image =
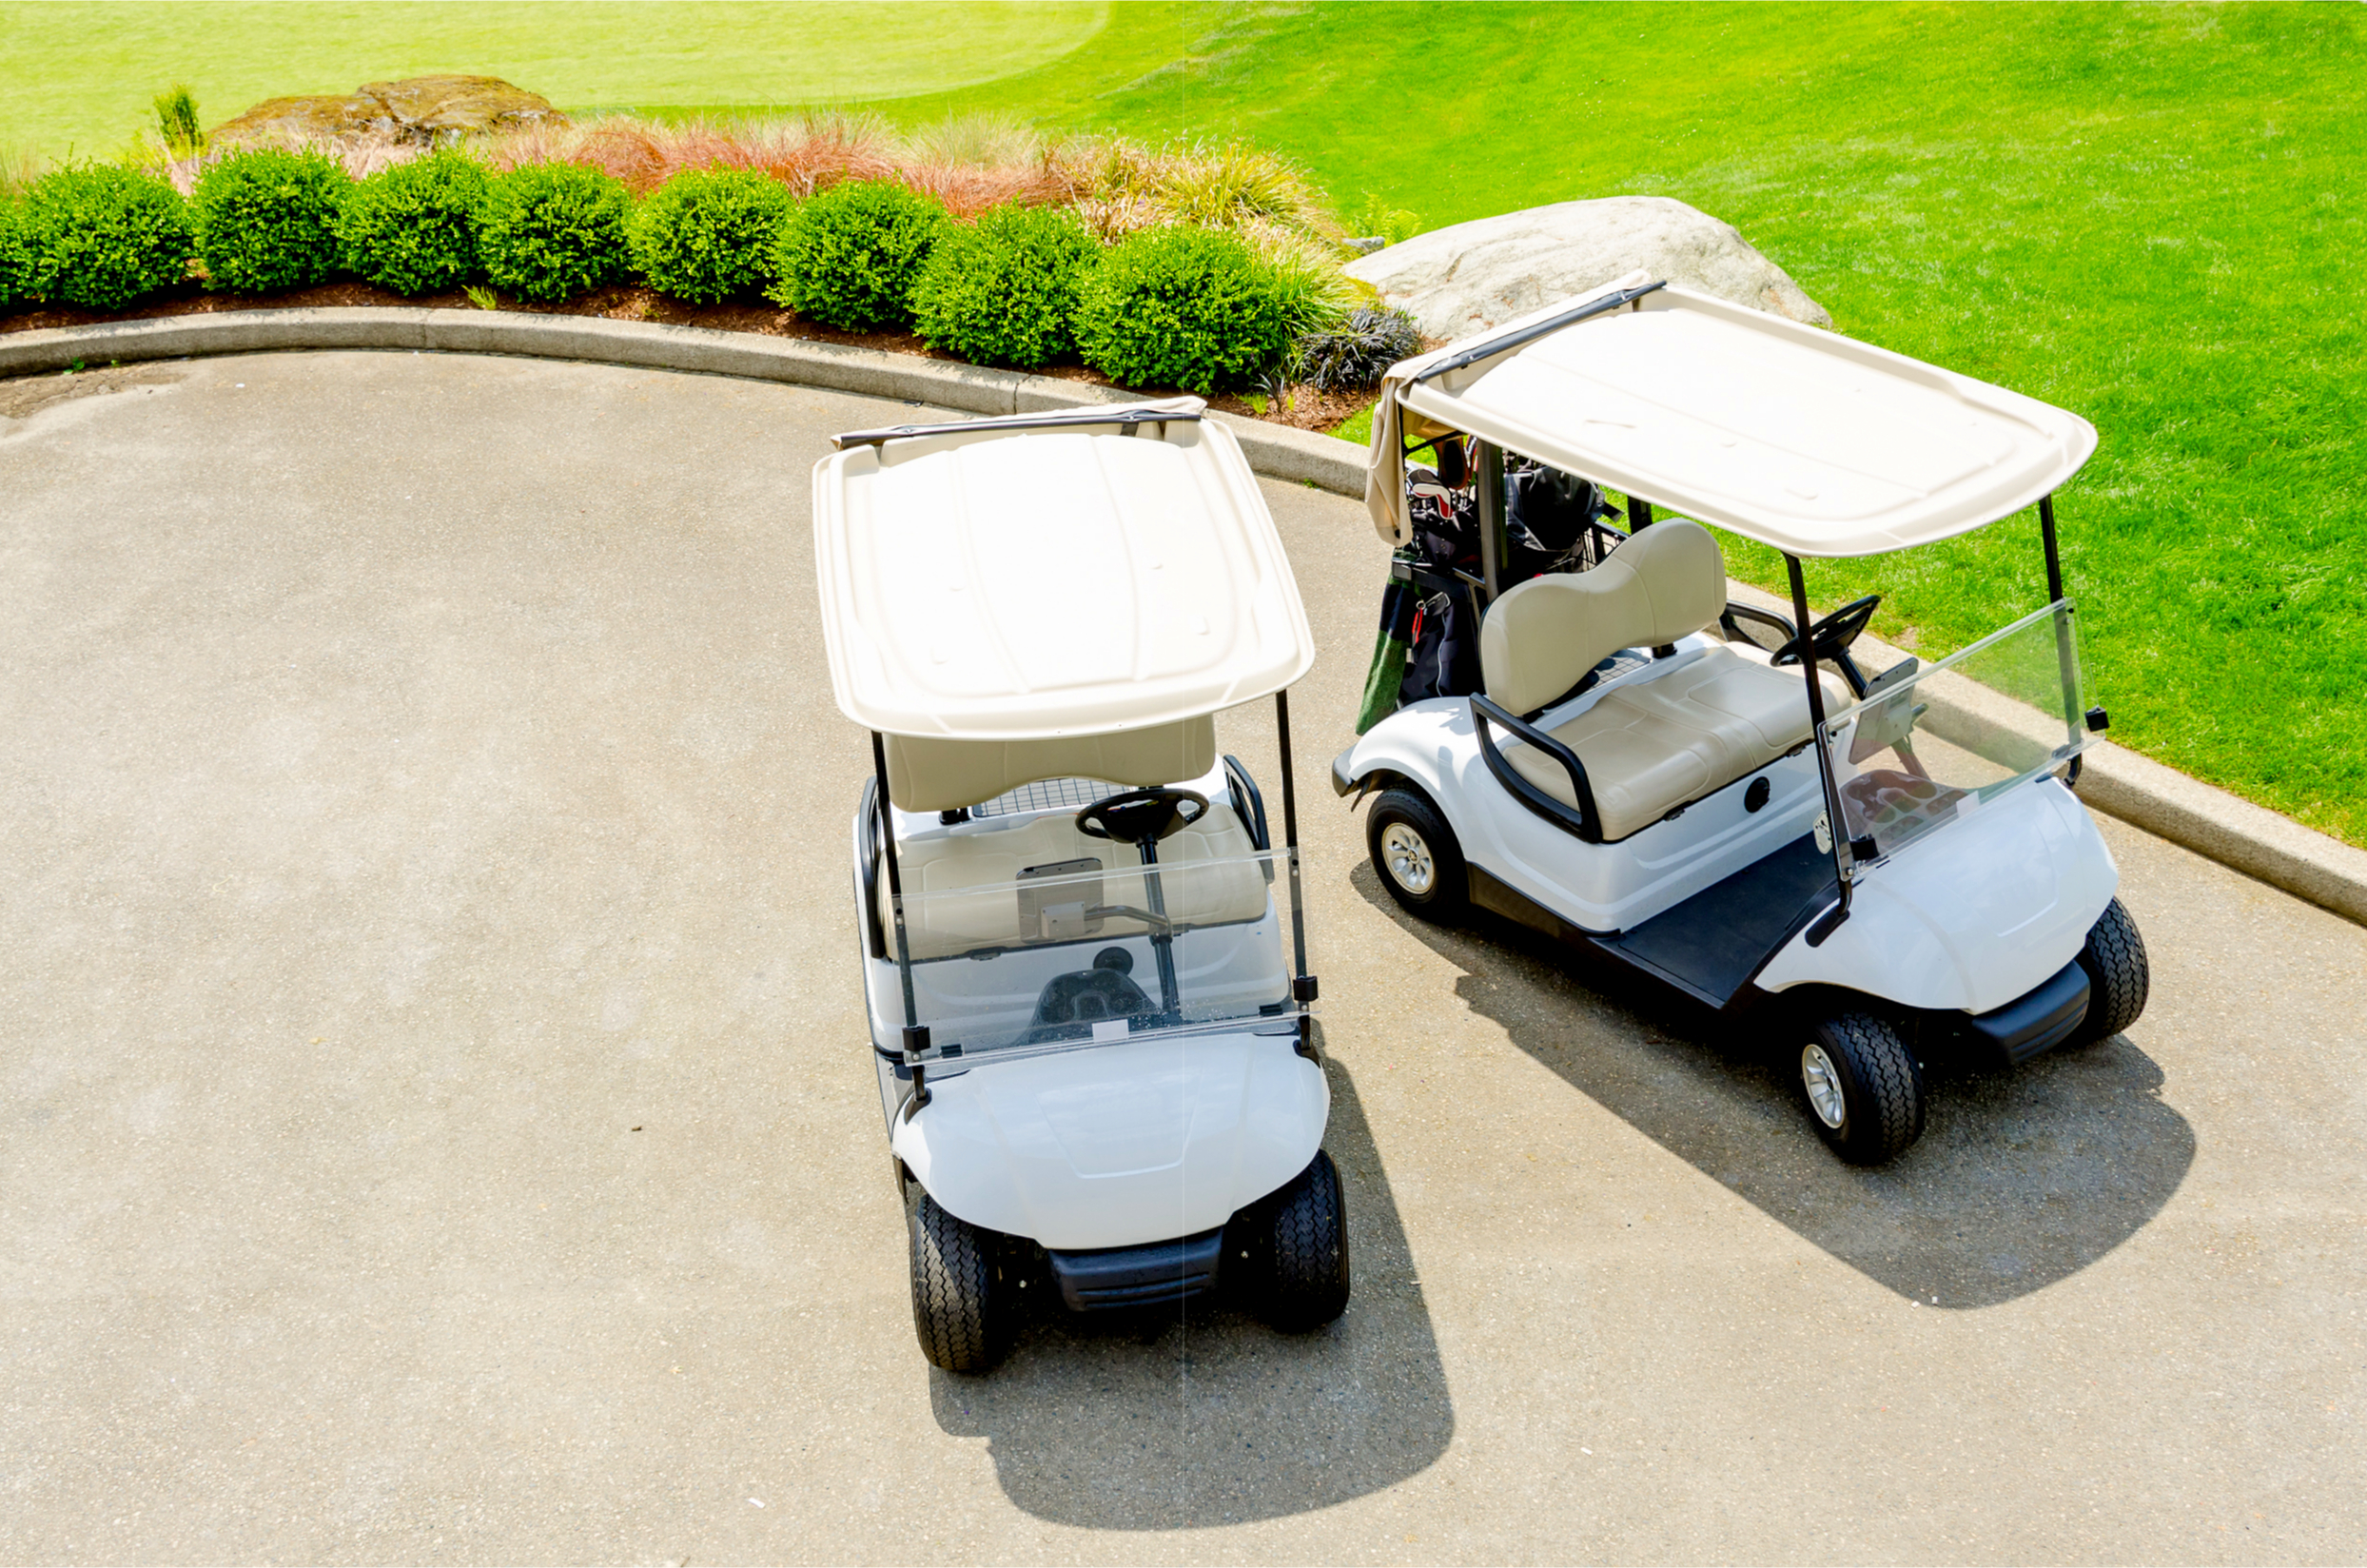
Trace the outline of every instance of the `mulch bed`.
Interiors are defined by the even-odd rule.
[[[653,322],[845,344],[927,358],[953,361],[906,332],[847,332],[798,319],[793,313],[770,304],[734,302],[709,305],[688,304],[637,285],[604,288],[555,305],[503,299],[503,310]],[[245,310],[348,306],[471,308],[473,303],[460,291],[409,298],[364,283],[338,283],[266,297],[209,292],[195,284],[118,313],[45,305],[0,315],[0,333],[87,325],[121,321]],[[1227,394],[1207,400],[1213,409],[1303,429],[1329,430],[1372,401],[1367,392],[1321,392],[1293,386],[1284,406],[1259,413],[1243,397]],[[1111,385],[1109,379],[1079,363],[1041,366],[1035,374],[1093,384]],[[1148,395],[1173,395],[1173,389],[1136,388]]]

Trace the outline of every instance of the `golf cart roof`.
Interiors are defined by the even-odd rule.
[[[1635,274],[1391,369],[1384,392],[1401,402],[1406,435],[1457,430],[1799,557],[1850,557],[1894,551],[1964,534],[2033,504],[2075,474],[2095,449],[2096,432],[2083,419],[2033,399],[1888,351]],[[1381,451],[1377,418],[1371,505],[1384,537],[1402,539],[1402,502],[1388,508],[1383,491],[1402,497],[1402,445]]]
[[[1050,414],[851,433],[814,468],[813,518],[824,637],[837,706],[853,721],[884,734],[981,740],[1015,740],[1133,730],[1208,714],[1272,694],[1301,676],[1313,662],[1312,636],[1282,546],[1254,477],[1230,431],[1202,417],[1201,400],[1186,398]]]

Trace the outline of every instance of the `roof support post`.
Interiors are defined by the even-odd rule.
[[[1826,806],[1826,820],[1838,885],[1838,903],[1810,925],[1805,936],[1809,947],[1819,947],[1849,916],[1851,895],[1852,855],[1829,747],[1823,734],[1826,717],[1822,690],[1809,629],[1812,624],[1799,558],[1786,553],[1801,661],[1805,673],[1812,728],[1811,742],[1815,750]]]
[[[2060,603],[2065,598],[2051,493],[2041,498],[2038,505],[2050,603]],[[2080,696],[2074,678],[2076,668],[2068,624],[2059,616],[2057,625],[2059,662],[2064,686],[2066,717],[2074,732],[2084,720],[2079,710]],[[2081,774],[2083,755],[2075,755],[2068,764],[2064,777],[2065,786],[2075,788]]]
[[[1477,497],[1477,512],[1480,533],[1481,569],[1487,601],[1491,606],[1501,591],[1500,576],[1506,549],[1503,448],[1491,441],[1475,441]]]
[[[871,739],[876,783],[875,797],[890,899],[894,953],[901,984],[904,1023],[901,1044],[913,1075],[913,1089],[908,1103],[913,1110],[929,1103],[922,1065],[912,1058],[929,1048],[929,1029],[918,1023],[915,991],[911,973],[906,921],[901,900],[900,868],[883,736],[873,730]]]
[[[1295,777],[1286,689],[1275,692],[1277,733],[1282,796],[1282,826],[1286,855],[1293,948],[1292,998],[1300,1007],[1298,1052],[1314,1060],[1316,1056],[1311,1015],[1303,1010],[1317,996],[1316,979],[1308,973],[1301,879],[1296,824]]]

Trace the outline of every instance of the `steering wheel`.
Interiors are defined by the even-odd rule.
[[[1818,660],[1846,665],[1846,652],[1865,629],[1880,602],[1880,595],[1864,597],[1813,622],[1804,635],[1808,646]],[[1772,665],[1795,665],[1800,663],[1803,636],[1796,636],[1777,649],[1770,658]]]
[[[1075,819],[1079,831],[1087,836],[1140,846],[1168,837],[1203,817],[1209,807],[1208,797],[1190,791],[1169,788],[1133,790],[1097,801],[1079,812]]]

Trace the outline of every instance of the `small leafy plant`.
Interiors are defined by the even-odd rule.
[[[488,282],[502,292],[532,301],[558,301],[616,282],[630,270],[630,252],[626,227],[632,203],[623,183],[603,171],[569,165],[544,164],[522,167],[491,180],[479,228],[479,249]]]
[[[789,189],[760,170],[719,169],[680,172],[636,208],[630,226],[633,261],[656,291],[692,303],[713,303],[738,295],[757,293],[777,280],[773,272],[775,242],[799,205]]]
[[[1321,392],[1372,386],[1391,365],[1418,352],[1422,342],[1418,325],[1408,313],[1395,308],[1369,305],[1356,308],[1338,325],[1302,334],[1296,343],[1293,368],[1297,380]]]
[[[196,219],[199,255],[214,288],[252,293],[267,293],[313,285],[336,274],[342,259],[338,234],[339,214],[353,182],[341,164],[321,151],[260,148],[235,153],[208,167],[197,181],[191,204]]]
[[[940,238],[913,286],[910,304],[917,333],[931,345],[976,363],[1033,367],[1073,352],[1075,344],[1071,323],[1081,287],[1100,257],[1101,246],[1080,218],[1066,210],[1008,205],[989,210],[973,225],[950,225]]]
[[[850,181],[830,187],[804,203],[782,229],[774,248],[775,284],[767,296],[809,319],[849,331],[910,324],[911,288],[949,220],[940,204],[890,181]]]
[[[161,179],[111,165],[74,165],[55,170],[35,182],[28,194],[22,214],[29,296],[56,303],[102,310],[114,310],[186,280],[194,246],[194,230],[188,207],[172,186]]]
[[[447,149],[415,161],[390,167],[358,183],[346,195],[337,225],[346,267],[367,281],[406,296],[439,292],[459,286],[481,275],[478,229],[490,181],[482,167],[460,152]]]
[[[1078,343],[1086,363],[1128,386],[1174,386],[1204,394],[1245,383],[1281,361],[1289,345],[1287,322],[1274,278],[1240,240],[1227,233],[1189,227],[1169,227],[1144,231],[1110,250],[1084,285],[1074,320]]]

